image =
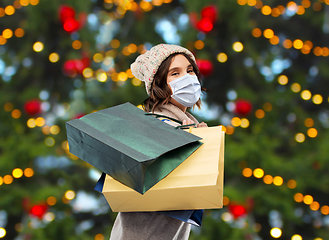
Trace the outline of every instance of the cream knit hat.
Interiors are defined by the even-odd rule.
[[[174,53],[185,53],[192,58],[195,63],[196,61],[194,55],[187,49],[177,45],[164,44],[160,44],[153,47],[148,51],[141,55],[137,57],[134,63],[132,63],[130,67],[133,75],[137,78],[145,83],[146,90],[148,95],[150,95],[150,89],[156,73],[159,67],[164,60]]]

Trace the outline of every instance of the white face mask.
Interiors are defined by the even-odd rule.
[[[179,103],[186,107],[191,107],[199,100],[201,93],[201,86],[196,75],[193,75],[187,74],[183,76],[170,82],[169,84],[172,90],[172,94],[171,97],[177,101]]]

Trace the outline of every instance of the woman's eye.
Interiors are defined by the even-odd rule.
[[[195,70],[191,69],[186,72],[190,73],[195,72],[193,71]]]
[[[172,73],[172,76],[174,76],[178,74],[179,73],[176,72]]]

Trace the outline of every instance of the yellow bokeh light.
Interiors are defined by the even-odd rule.
[[[219,53],[217,56],[217,60],[222,63],[226,62],[228,58],[226,54],[224,53]]]
[[[313,5],[313,10],[318,11],[320,11],[322,8],[322,4],[318,2],[315,2]]]
[[[296,13],[299,15],[303,15],[305,12],[305,8],[302,6],[298,6]]]
[[[76,40],[72,42],[72,48],[77,50],[81,48],[82,46],[82,45],[81,41],[77,40]]]
[[[57,62],[59,59],[59,54],[55,53],[51,53],[49,56],[49,61],[53,63]]]
[[[132,53],[130,52],[128,47],[124,47],[122,51],[122,53],[126,56],[128,56]]]
[[[70,200],[74,199],[76,194],[75,193],[74,191],[70,190],[69,190],[65,192],[65,198],[69,200]]]
[[[3,179],[0,175],[0,187],[3,183]]]
[[[238,4],[241,5],[246,5],[247,4],[247,0],[237,0]]]
[[[311,4],[310,0],[302,0],[302,3],[301,3],[304,8],[308,8],[312,5]]]
[[[50,133],[54,135],[57,135],[60,131],[60,127],[58,125],[54,125],[50,127]]]
[[[235,42],[232,46],[233,50],[237,52],[241,52],[243,49],[244,48],[242,43],[240,42]]]
[[[276,7],[280,10],[280,14],[282,15],[286,12],[286,8],[282,5],[280,5]]]
[[[322,56],[326,57],[329,56],[329,48],[325,47],[323,47],[322,50]]]
[[[10,29],[5,29],[4,31],[3,29],[2,36],[7,39],[8,39],[12,37],[13,35],[13,31]]]
[[[135,86],[140,86],[141,85],[141,81],[139,79],[135,78],[132,79],[132,84]]]
[[[0,227],[0,238],[2,238],[6,236],[6,230],[4,228]]]
[[[314,211],[316,211],[320,209],[320,205],[317,201],[313,201],[310,205],[310,209]]]
[[[69,149],[68,141],[66,140],[64,141],[63,141],[61,145],[64,150],[66,151],[70,150]]]
[[[145,53],[147,50],[144,45],[139,45],[138,48],[138,52],[141,54]]]
[[[112,48],[119,48],[120,46],[120,41],[116,39],[112,39],[114,40],[111,40],[110,44]]]
[[[16,178],[21,178],[23,175],[23,170],[19,168],[15,168],[12,172],[13,177]]]
[[[10,175],[5,175],[3,178],[4,185],[5,184],[11,184],[13,181],[13,177]]]
[[[107,80],[107,74],[104,72],[99,72],[97,75],[97,80],[100,82],[106,82]]]
[[[51,137],[47,137],[44,142],[46,146],[51,147],[55,145],[55,139]]]
[[[140,2],[140,7],[145,11],[147,12],[148,11],[152,10],[153,7],[151,3],[143,0]]]
[[[272,110],[273,108],[271,103],[267,102],[263,105],[263,109],[268,112]]]
[[[283,183],[283,178],[279,176],[275,176],[273,179],[273,184],[277,186],[281,186]]]
[[[5,12],[3,7],[2,9],[0,6],[0,17],[1,17],[5,16]]]
[[[200,40],[197,40],[194,45],[196,49],[200,50],[204,48],[204,42]]]
[[[248,168],[244,168],[242,172],[242,175],[245,177],[251,177],[253,173],[252,169]]]
[[[44,46],[42,42],[35,42],[33,45],[33,50],[36,52],[41,52],[44,48]]]
[[[23,6],[27,6],[29,4],[29,0],[20,0],[20,5]]]
[[[291,40],[290,39],[286,39],[285,41],[284,39],[283,45],[286,49],[290,49],[292,46],[293,45]]]
[[[305,119],[304,123],[306,127],[312,127],[314,124],[314,120],[312,118],[309,118]]]
[[[90,68],[85,68],[82,73],[85,78],[89,78],[93,76],[93,70]]]
[[[133,44],[129,44],[128,49],[131,53],[133,53],[137,52],[138,47],[136,46],[138,45],[131,43]]]
[[[223,199],[223,205],[226,206],[230,203],[230,199],[226,196],[224,196]]]
[[[309,128],[307,132],[307,135],[312,138],[315,138],[317,136],[318,132],[315,128]]]
[[[232,135],[234,132],[234,127],[230,126],[226,126],[226,132],[224,132],[228,135]]]
[[[284,75],[280,75],[278,78],[278,83],[282,85],[286,85],[288,82],[288,77]]]
[[[13,104],[9,102],[7,102],[6,104],[5,102],[4,109],[5,111],[9,112],[13,110]]]
[[[305,135],[302,133],[297,133],[295,136],[295,140],[300,143],[301,143],[305,141]]]
[[[259,109],[255,111],[255,116],[260,119],[265,117],[265,112],[261,109]]]
[[[300,235],[296,234],[292,236],[291,239],[292,240],[302,240],[302,237]]]
[[[274,35],[274,31],[271,29],[268,29],[264,30],[263,34],[265,38],[268,38],[269,39],[273,37]]]
[[[287,3],[287,8],[291,11],[296,11],[297,9],[297,4],[295,2],[291,1]]]
[[[28,118],[27,125],[29,128],[33,128],[36,127],[35,119],[34,118],[30,118],[29,120]]]
[[[279,8],[273,8],[272,11],[271,15],[274,17],[277,17],[281,15],[281,12]]]
[[[252,35],[255,37],[259,37],[263,34],[262,33],[261,29],[257,28],[254,28],[252,31]]]
[[[328,215],[329,213],[329,206],[325,205],[323,206],[322,206],[320,210],[323,215]]]
[[[270,42],[272,45],[276,45],[279,44],[280,40],[278,36],[274,35],[271,39],[270,37]]]
[[[129,79],[130,78],[134,78],[134,74],[133,76],[131,69],[127,69],[126,72],[126,73]]]
[[[21,111],[17,109],[15,109],[11,112],[11,116],[16,119],[20,118],[21,116]]]
[[[316,104],[321,104],[323,101],[323,97],[319,94],[315,94],[312,99],[313,103]]]
[[[57,203],[57,199],[55,197],[51,196],[47,198],[47,201],[46,201],[49,206],[52,206],[56,204]]]
[[[263,169],[259,168],[255,168],[257,169],[254,169],[253,173],[254,177],[258,178],[262,178],[264,176],[264,172]]]
[[[242,118],[241,121],[241,125],[239,125],[243,128],[248,128],[250,124],[248,119],[244,118]]]
[[[310,195],[305,195],[303,199],[303,202],[308,205],[310,205],[313,201],[313,197]]]
[[[288,188],[292,189],[296,188],[297,184],[298,183],[294,180],[292,179],[288,181],[287,184]]]
[[[272,184],[273,182],[273,177],[270,175],[265,175],[263,179],[264,183],[267,184]]]
[[[39,2],[39,0],[29,0],[30,4],[33,5],[37,5]]]
[[[118,75],[118,80],[123,82],[127,80],[128,78],[128,76],[126,72],[120,72]]]
[[[99,234],[95,235],[95,236],[94,240],[104,240],[105,239],[103,234]],[[154,1],[155,0],[153,0],[153,1]]]
[[[235,127],[236,127],[240,126],[241,122],[241,119],[237,117],[235,117],[231,119],[231,124]]]
[[[273,238],[277,238],[281,237],[282,233],[281,229],[279,228],[272,228],[270,231],[270,233]]]
[[[43,129],[42,130],[43,134],[47,135],[50,134],[50,126],[45,126],[41,128]]]
[[[93,58],[94,62],[101,63],[99,62],[103,61],[103,55],[101,53],[97,53],[95,54],[94,54]]]
[[[304,197],[303,194],[299,193],[296,193],[294,196],[294,200],[297,202],[302,202]]]
[[[314,55],[319,56],[320,56],[324,53],[323,52],[322,48],[317,46],[317,48],[316,46],[313,50]]]
[[[7,15],[13,15],[15,12],[15,8],[13,6],[9,5],[4,9],[6,10],[4,10]]]
[[[302,48],[304,43],[303,42],[302,40],[298,39],[297,39],[293,41],[293,47],[297,49],[301,49]]]
[[[307,100],[311,99],[312,95],[310,91],[309,90],[305,90],[301,92],[301,97],[303,100]]]
[[[271,7],[267,5],[264,5],[261,9],[262,14],[266,15],[270,15],[272,11]]]
[[[36,126],[41,127],[45,125],[45,119],[42,117],[37,117],[39,118],[35,119],[35,122]]]
[[[297,83],[293,83],[291,86],[291,90],[296,93],[301,91],[301,85]]]
[[[24,171],[24,176],[27,177],[32,177],[34,174],[34,170],[31,168],[26,168]]]

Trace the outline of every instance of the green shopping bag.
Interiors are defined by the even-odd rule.
[[[197,149],[202,145],[201,138],[189,133],[175,128],[151,116],[146,115],[144,111],[129,103],[125,103],[117,106],[98,111],[70,121],[66,122],[67,135],[70,152],[78,157],[111,176],[118,181],[142,194],[144,193],[167,175],[180,164]]]

